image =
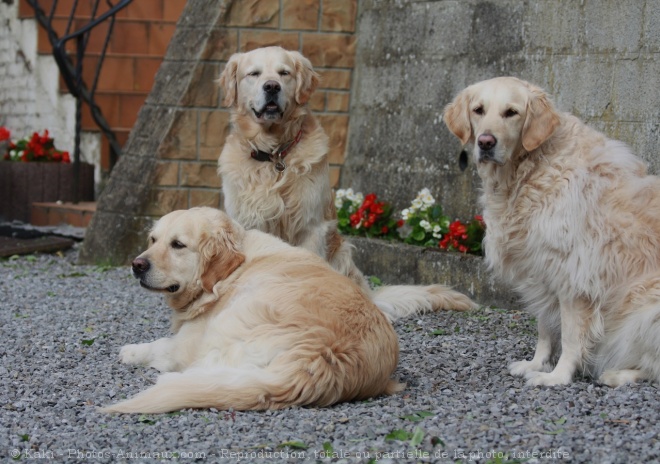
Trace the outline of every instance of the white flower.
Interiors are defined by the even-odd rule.
[[[432,234],[434,238],[439,239],[443,236],[442,235],[441,233],[437,233],[435,232]]]
[[[414,211],[416,211],[420,209],[423,205],[422,201],[418,198],[414,199],[416,200],[413,200],[411,209]]]
[[[356,203],[358,207],[363,203],[364,199],[364,195],[360,192],[356,193],[358,194],[355,194],[353,199],[354,203]]]
[[[428,221],[424,220],[421,220],[419,224],[424,230],[428,232],[432,230],[432,226],[431,225]]]
[[[341,197],[337,196],[335,199],[335,206],[337,209],[341,209],[343,206],[344,201],[343,200]]]
[[[344,198],[346,194],[346,190],[344,189],[338,189],[335,194],[336,198],[341,199],[343,199]]]
[[[439,225],[435,225],[434,227],[433,225],[433,230],[434,234],[438,233],[442,230],[441,229]]]
[[[410,215],[410,211],[409,209],[405,209],[401,211],[401,216],[404,221],[406,221],[409,219]]]
[[[420,199],[423,197],[430,196],[430,192],[428,188],[424,188],[418,192],[417,198],[421,198]]]

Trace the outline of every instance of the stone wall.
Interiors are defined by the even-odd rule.
[[[495,1],[465,0],[451,1],[362,0],[360,5],[354,86],[352,99],[349,149],[339,185],[364,192],[374,192],[401,208],[407,206],[421,188],[428,187],[453,218],[468,219],[478,212],[476,201],[480,181],[471,165],[464,173],[458,167],[459,143],[441,122],[443,108],[463,88],[477,81],[503,75],[512,75],[534,82],[549,91],[560,109],[571,112],[613,137],[624,141],[649,163],[652,172],[660,173],[660,158],[656,147],[660,139],[660,0],[588,0],[580,2],[565,0],[501,0]]]

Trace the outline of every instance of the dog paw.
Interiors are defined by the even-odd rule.
[[[645,378],[641,370],[626,369],[624,370],[609,370],[604,372],[598,380],[601,383],[610,387],[617,387],[629,383],[635,383]]]
[[[122,347],[119,353],[119,358],[121,363],[132,365],[141,365],[145,364],[147,351],[144,345],[138,344],[130,344]]]
[[[564,375],[563,373],[557,373],[553,371],[549,373],[541,372],[530,372],[525,375],[527,379],[527,386],[545,386],[566,385],[570,384],[572,380],[571,376]]]
[[[525,376],[530,373],[548,372],[547,370],[547,366],[541,363],[538,363],[534,361],[528,361],[524,360],[522,361],[514,362],[509,365],[509,371],[511,375],[518,376]]]

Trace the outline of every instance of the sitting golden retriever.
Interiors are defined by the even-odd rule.
[[[390,378],[397,365],[398,355],[397,337],[390,323],[358,286],[329,267],[324,260],[304,249],[290,246],[274,236],[255,230],[247,231],[220,211],[209,207],[169,213],[159,220],[149,236],[150,247],[131,263],[135,274],[144,288],[163,293],[173,310],[172,325],[174,336],[149,343],[123,346],[120,353],[121,362],[152,367],[169,374],[162,375],[154,386],[130,399],[105,408],[106,412],[134,413],[158,413],[187,408],[233,408],[237,410],[276,409],[296,405],[327,406],[338,402],[362,399],[398,391],[403,387]]]
[[[444,121],[452,132],[465,144],[473,145],[473,159],[483,183],[482,201],[487,229],[484,243],[486,259],[497,275],[515,287],[538,322],[538,342],[533,360],[512,363],[511,374],[526,376],[529,385],[557,385],[571,383],[576,371],[581,371],[612,387],[644,379],[660,382],[660,178],[647,175],[646,167],[623,143],[609,139],[569,114],[558,112],[542,89],[515,78],[503,77],[477,83],[463,90],[445,110]]]
[[[224,91],[224,104],[232,108],[232,129],[219,159],[219,172],[221,176],[225,211],[246,229],[256,229],[276,235],[291,245],[303,247],[326,259],[337,271],[349,277],[368,291],[368,284],[353,262],[351,246],[338,234],[333,196],[329,181],[328,153],[328,137],[306,105],[320,80],[309,61],[298,52],[285,50],[279,47],[268,47],[233,55],[218,80]],[[377,289],[372,295],[374,302],[392,319],[423,311],[443,309],[466,310],[475,306],[469,298],[442,285],[423,286],[388,286]]]

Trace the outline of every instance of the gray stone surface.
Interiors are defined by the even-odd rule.
[[[479,210],[476,200],[480,183],[472,169],[460,173],[456,162],[460,144],[441,123],[442,108],[464,87],[477,81],[502,75],[514,75],[538,84],[552,94],[559,109],[571,112],[610,135],[629,144],[635,152],[649,163],[651,172],[660,173],[660,158],[656,156],[660,118],[660,73],[658,57],[660,26],[658,0],[575,2],[550,0],[520,1],[446,1],[366,0],[361,2],[358,24],[357,66],[355,72],[351,116],[349,146],[339,185],[364,192],[374,192],[401,208],[406,207],[421,188],[428,187],[452,218],[468,219]]]
[[[290,408],[279,411],[251,412],[218,411],[213,409],[186,410],[172,414],[104,415],[97,408],[147,389],[158,376],[154,369],[121,365],[116,358],[123,344],[146,342],[168,335],[170,313],[161,296],[140,288],[127,269],[72,265],[76,255],[67,252],[64,257],[45,255],[0,261],[0,290],[3,300],[0,316],[0,408],[0,461],[109,462],[308,463],[521,463],[652,463],[660,457],[660,400],[656,386],[646,383],[611,389],[579,376],[571,386],[532,389],[506,371],[509,362],[531,357],[535,339],[535,323],[527,314],[514,310],[484,308],[466,313],[442,312],[403,319],[394,325],[400,341],[400,360],[394,377],[407,384],[405,390],[395,395],[322,408]],[[331,448],[338,457],[324,457]]]

